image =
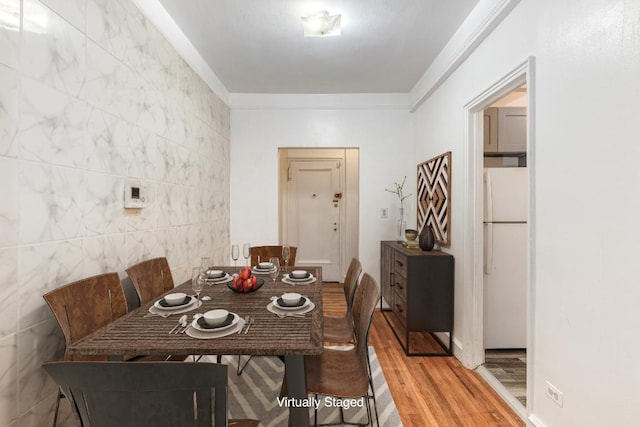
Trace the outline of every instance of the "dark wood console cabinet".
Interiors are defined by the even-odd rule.
[[[384,316],[408,356],[440,356],[452,354],[452,341],[454,297],[454,259],[452,255],[439,251],[425,251],[405,248],[401,243],[393,241],[381,241],[381,310],[383,297],[390,309],[382,311]],[[447,334],[446,340],[441,338]],[[443,342],[448,340],[448,345]]]

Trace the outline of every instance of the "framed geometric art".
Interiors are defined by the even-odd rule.
[[[446,246],[450,244],[450,193],[451,171],[451,152],[447,152],[418,165],[417,168],[417,220],[419,233],[425,225],[431,225],[434,234],[435,241]]]

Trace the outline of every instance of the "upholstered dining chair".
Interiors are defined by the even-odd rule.
[[[369,397],[373,398],[374,409],[376,414],[376,424],[379,424],[372,378],[368,361],[368,337],[375,307],[379,299],[380,292],[376,281],[368,273],[364,273],[360,282],[356,288],[352,310],[355,329],[355,344],[352,348],[344,350],[325,348],[319,356],[305,356],[305,367],[308,393],[332,396],[342,398],[357,398],[362,397],[366,398],[367,418],[367,425],[373,422],[370,405]],[[317,409],[314,418],[315,425],[317,425]],[[368,393],[370,387],[372,394]],[[344,423],[343,418],[339,422]]]
[[[281,267],[285,265],[285,263],[282,257],[282,246],[252,246],[250,249],[251,261],[251,265],[254,266],[259,262],[258,259],[260,259],[260,262],[268,262],[271,257],[278,257],[280,262]],[[290,258],[287,265],[291,266],[295,265],[297,251],[297,247],[293,246],[290,246]]]
[[[49,292],[43,296],[53,313],[64,336],[67,347],[91,333],[119,318],[127,312],[125,296],[117,273],[113,272],[86,278],[63,286]],[[86,356],[70,355],[65,348],[64,360],[106,360],[106,356]],[[53,426],[56,427],[59,410],[60,400],[64,396],[59,390],[54,415]]]
[[[160,257],[143,261],[137,264],[130,266],[126,271],[134,286],[140,300],[140,304],[144,304],[151,301],[162,294],[174,288],[174,283],[170,269],[166,257]]]
[[[348,268],[343,285],[343,289],[347,306],[346,312],[341,316],[323,315],[324,339],[325,342],[339,343],[353,343],[354,335],[354,328],[352,312],[353,301],[358,282],[359,277],[362,271],[362,265],[358,259],[353,258]]]
[[[138,427],[143,426],[166,427],[186,426],[209,427],[215,426],[256,427],[260,424],[254,420],[227,420],[227,366],[223,364],[178,362],[78,362],[66,361],[45,363],[43,367],[64,392],[72,403],[74,414],[82,427]]]

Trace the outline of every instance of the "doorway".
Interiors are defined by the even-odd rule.
[[[532,288],[531,272],[533,247],[532,232],[535,221],[533,215],[533,193],[531,184],[533,180],[533,149],[534,145],[533,132],[533,71],[534,59],[530,58],[464,106],[468,119],[465,139],[467,143],[465,149],[467,172],[467,181],[465,205],[472,218],[466,225],[464,268],[465,281],[470,284],[470,292],[464,297],[464,304],[471,316],[465,321],[466,337],[464,345],[463,362],[467,367],[474,368],[524,420],[527,416],[527,408],[522,403],[531,392],[531,380],[534,367],[531,355],[533,347]],[[520,311],[525,313],[518,329],[518,338],[522,340],[512,347],[523,348],[529,353],[528,359],[518,352],[514,356],[516,361],[526,360],[525,374],[518,377],[526,383],[521,385],[526,391],[510,391],[499,379],[510,382],[510,378],[501,378],[489,369],[494,358],[509,359],[513,354],[499,354],[511,349],[510,338],[506,339],[507,344],[502,343],[486,345],[487,335],[495,325],[494,311],[496,300],[486,293],[490,290],[486,283],[487,255],[492,255],[487,246],[488,240],[485,216],[485,167],[513,167],[526,166],[524,174],[528,183],[524,186],[526,204],[525,211],[526,221],[520,226],[518,233],[522,238],[522,257],[524,264],[520,284]],[[524,150],[509,148],[510,157],[499,152],[487,155],[486,139],[491,137],[487,132],[487,113],[500,113],[489,109],[497,108],[510,97],[516,96],[526,89],[524,129]],[[497,355],[485,350],[497,346]],[[505,229],[518,226],[508,223]],[[495,304],[493,308],[486,306],[491,303]],[[522,119],[517,117],[511,124]],[[513,331],[499,331],[509,333]]]
[[[300,265],[316,266],[323,267],[323,281],[342,282],[346,273],[346,268],[350,259],[358,256],[357,246],[358,236],[358,148],[284,148],[279,150],[280,168],[280,241],[298,247],[296,263]]]
[[[483,247],[484,269],[483,292],[483,341],[485,352],[484,366],[495,379],[526,408],[527,295],[526,290],[527,275],[528,221],[528,199],[529,189],[527,163],[527,89],[525,83],[501,98],[483,110],[483,145],[484,149],[483,168]]]

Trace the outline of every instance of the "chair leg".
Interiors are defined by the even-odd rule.
[[[372,375],[373,375],[371,368],[369,352],[367,348],[367,362],[369,377],[369,385],[371,389],[371,396],[373,400],[376,420],[376,425],[379,427],[379,421],[375,391],[373,383],[373,379]]]
[[[241,364],[241,357],[242,356],[238,355],[238,363],[237,370],[236,372],[238,376],[241,375],[244,369],[252,358],[254,356],[250,355],[249,358],[243,363],[245,364]]]
[[[318,425],[318,411],[316,406],[314,406],[314,427],[317,427]],[[314,396],[316,400],[318,396],[318,395],[316,393]]]
[[[64,397],[64,396],[61,390],[59,388],[57,396],[55,409],[53,423],[53,427],[56,427],[57,423],[58,416],[59,412],[60,402],[61,398]]]

